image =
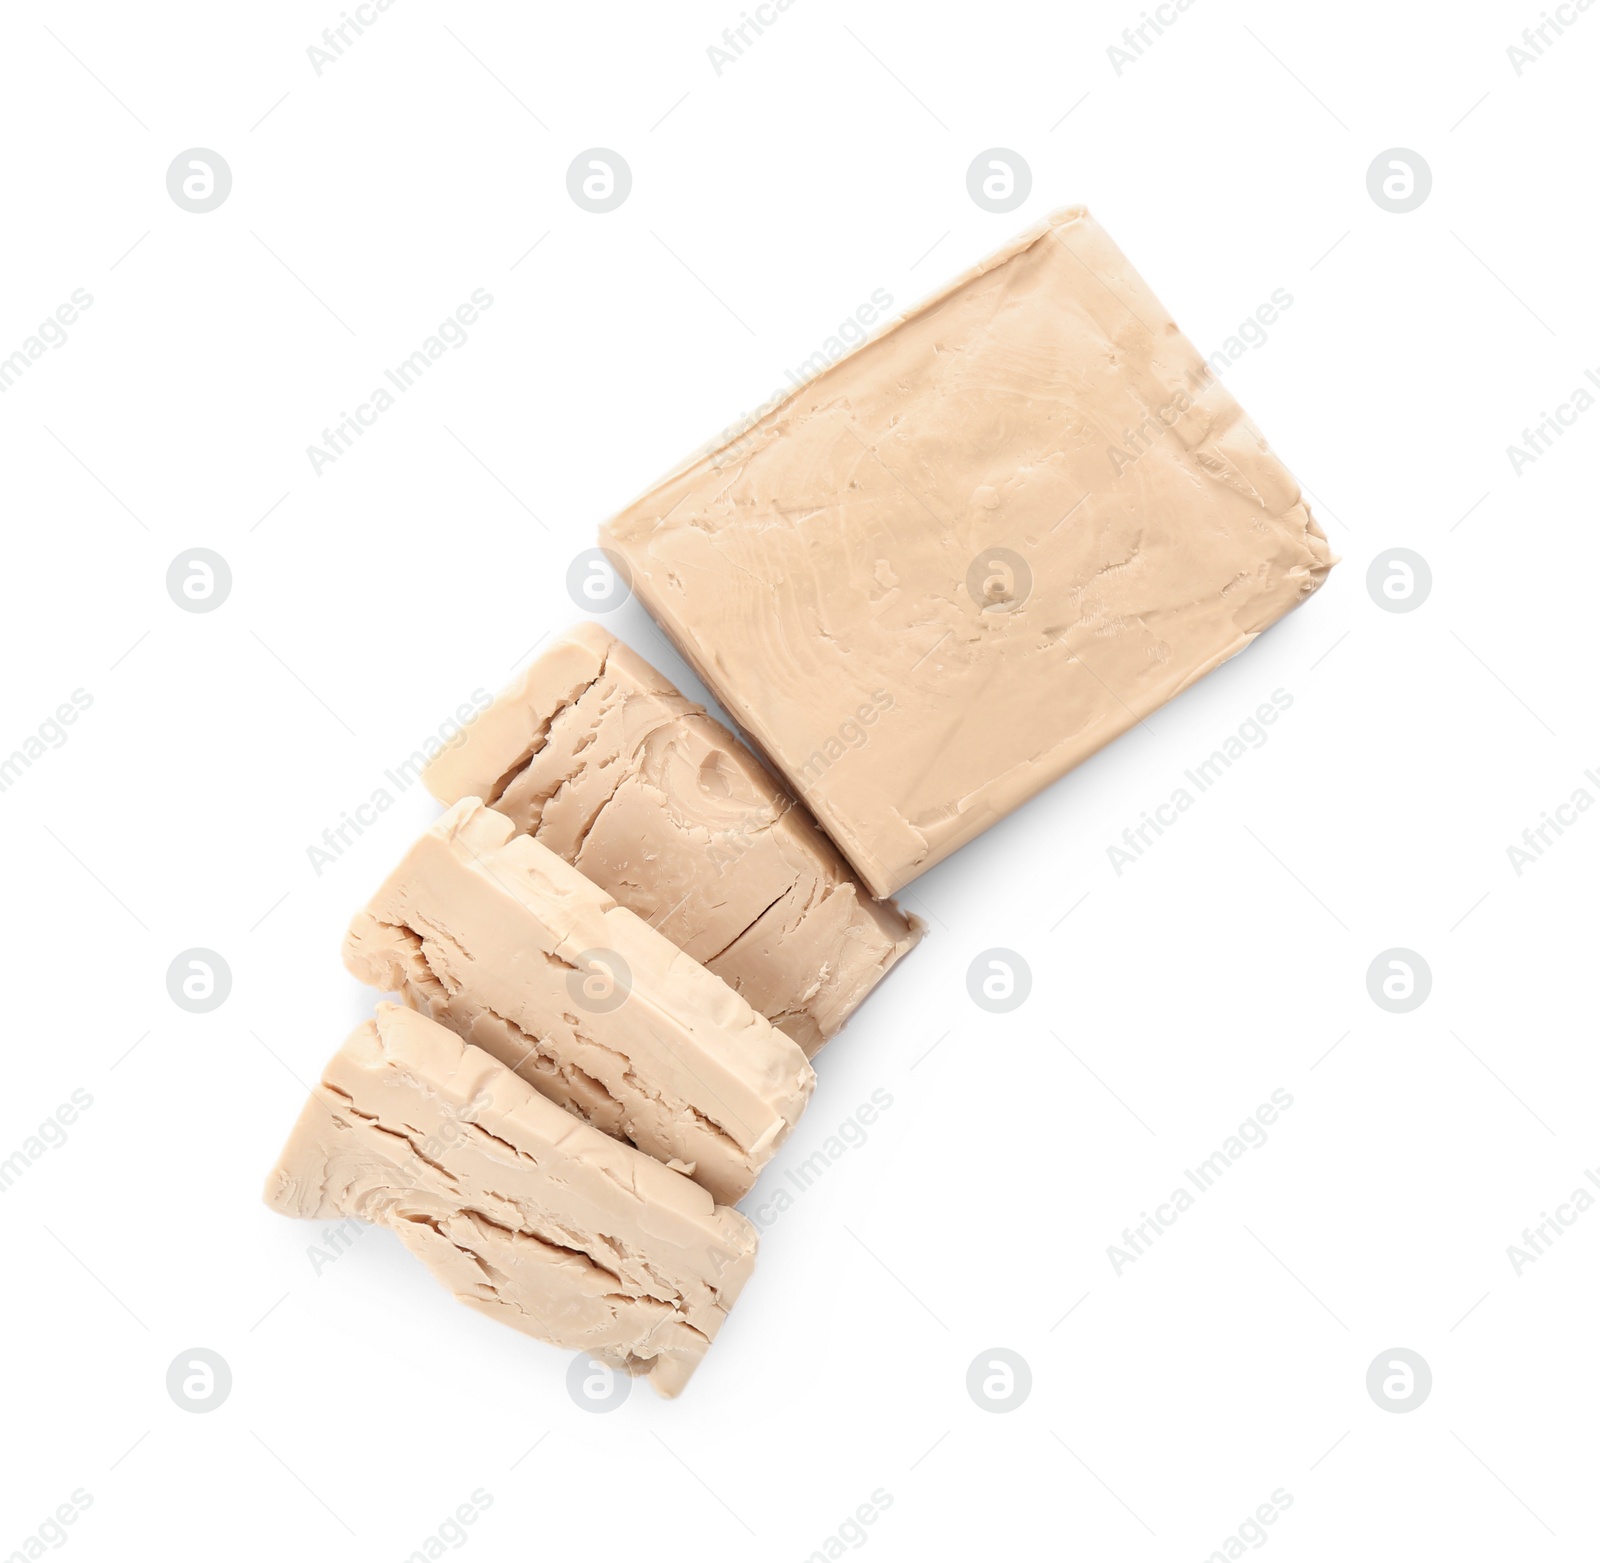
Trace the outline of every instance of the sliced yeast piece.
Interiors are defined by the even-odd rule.
[[[801,1113],[816,1080],[803,1052],[732,989],[509,820],[470,797],[453,806],[415,845],[351,926],[344,945],[345,964],[358,978],[391,992],[492,1055],[561,1106],[695,1178],[722,1203],[732,1204],[749,1189]]]
[[[389,1227],[462,1302],[551,1344],[585,1352],[648,1381],[662,1395],[676,1395],[693,1372],[753,1269],[758,1236],[750,1222],[683,1176],[571,1117],[493,1059],[424,1016],[384,1003],[374,1018],[357,1027],[324,1070],[266,1183],[265,1201],[285,1215],[321,1220],[350,1216]]]
[[[477,721],[428,765],[422,780],[442,803],[479,796],[724,980],[813,1057],[919,936],[922,928],[891,902],[874,902],[821,831],[738,738],[679,692],[662,674],[596,624],[585,624],[567,633],[525,669]]]

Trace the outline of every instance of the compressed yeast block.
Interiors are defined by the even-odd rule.
[[[513,1070],[543,1094],[588,1122],[687,1173],[726,1205],[742,1197],[791,1129],[814,1089],[815,1076],[801,1049],[715,976],[502,815],[470,797],[454,805],[417,842],[351,925],[343,950],[350,972],[447,1026]]]
[[[623,1371],[643,1376],[664,1396],[681,1391],[753,1269],[758,1235],[749,1221],[682,1175],[570,1116],[482,1051],[420,1014],[386,1003],[348,1037],[311,1094],[265,1187],[266,1203],[286,1215],[322,1220],[351,1216],[390,1228],[460,1300],[481,1312],[557,1346],[584,1351]]]
[[[430,791],[446,805],[476,795],[723,979],[813,1057],[920,935],[921,928],[890,902],[877,902],[859,886],[838,852],[742,742],[625,645],[594,624],[584,624],[551,644],[422,774]]]
[[[1334,560],[1293,479],[1121,252],[1083,209],[1053,215],[664,481],[601,528],[601,543],[621,559],[637,594],[720,702],[821,824],[875,895],[892,894],[1235,653],[1319,586]]]

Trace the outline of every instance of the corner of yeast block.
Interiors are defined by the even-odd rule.
[[[432,839],[453,845],[458,842],[467,853],[485,853],[497,850],[516,834],[516,827],[508,817],[487,806],[482,799],[475,796],[465,796],[453,805],[430,828],[424,839]]]
[[[594,653],[602,661],[619,642],[608,630],[594,620],[585,620],[563,632],[557,644],[568,644],[580,646]]]
[[[342,1059],[359,1068],[371,1068],[377,1066],[388,1056],[389,1048],[385,1030],[386,1014],[400,1007],[386,1002],[378,1006],[374,1016],[358,1024],[348,1035],[326,1074],[331,1072],[332,1064]]]

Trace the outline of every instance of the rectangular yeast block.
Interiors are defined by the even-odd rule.
[[[624,562],[634,590],[723,705],[820,822],[876,896],[892,894],[1235,653],[1320,585],[1334,559],[1296,484],[1116,246],[1081,208],[1056,214],[808,382],[733,438],[697,457],[603,527],[600,541]]]
[[[462,1302],[556,1346],[585,1351],[673,1396],[686,1383],[753,1269],[758,1236],[749,1222],[688,1179],[561,1111],[494,1059],[423,1016],[387,1003],[353,1032],[323,1072],[265,1185],[266,1203],[286,1215],[322,1220],[351,1216],[389,1227]]]
[[[686,1172],[726,1205],[742,1197],[786,1136],[814,1089],[815,1076],[802,1051],[722,981],[505,818],[471,797],[453,806],[416,844],[350,927],[344,946],[345,964],[356,977],[391,992],[492,1055],[552,1100],[607,1132]]]
[[[446,805],[477,795],[719,976],[813,1057],[921,933],[892,902],[877,902],[859,887],[835,848],[741,742],[634,652],[596,625],[587,623],[554,642],[422,775],[430,791]]]

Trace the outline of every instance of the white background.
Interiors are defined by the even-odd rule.
[[[8,6],[4,16],[2,357],[80,287],[94,304],[0,399],[6,573],[0,751],[8,754],[80,688],[93,706],[0,797],[8,1003],[0,1159],[81,1088],[94,1104],[3,1193],[0,1557],[82,1487],[93,1502],[60,1537],[71,1557],[405,1559],[477,1488],[494,1500],[464,1537],[471,1557],[807,1558],[881,1487],[893,1498],[860,1542],[872,1557],[1206,1558],[1280,1487],[1293,1497],[1262,1543],[1280,1558],[1591,1558],[1600,1210],[1517,1276],[1505,1250],[1597,1168],[1592,813],[1518,877],[1505,850],[1600,767],[1593,689],[1596,409],[1518,477],[1505,448],[1599,367],[1592,156],[1600,12],[1587,13],[1519,78],[1505,54],[1538,8],[1473,4],[1291,6],[1200,0],[1119,77],[1106,54],[1137,5],[796,3],[719,77],[706,56],[738,5],[536,7],[399,0],[319,77],[306,57],[338,5]],[[477,688],[497,689],[541,637],[575,620],[564,571],[604,517],[774,388],[878,287],[903,309],[1047,210],[1085,202],[1205,353],[1280,287],[1294,304],[1225,378],[1307,489],[1342,563],[1322,592],[1231,664],[910,889],[931,935],[822,1056],[817,1097],[755,1202],[881,1086],[894,1106],[764,1237],[758,1273],[683,1399],[587,1415],[566,1394],[567,1357],[459,1307],[382,1232],[314,1274],[316,1229],[268,1213],[258,1190],[312,1078],[370,1001],[338,964],[341,928],[434,808],[416,787],[319,877],[306,851]],[[305,451],[479,287],[494,297],[468,339],[320,477]],[[1105,850],[1278,688],[1294,700],[1269,737],[1120,877]],[[1116,1275],[1106,1250],[1278,1087],[1294,1107],[1146,1256]],[[990,1017],[967,999],[968,961],[995,945],[1023,953],[1035,984],[1020,1010]],[[196,1017],[167,998],[167,964],[191,945],[221,951],[234,973],[228,1002]],[[228,559],[233,593],[213,614],[181,613],[163,585],[170,560],[199,545]],[[1367,996],[1367,965],[1391,945],[1423,953],[1434,987],[1420,1010],[1391,1016]],[[1383,613],[1364,586],[1370,561],[1395,545],[1424,555],[1435,585],[1417,612]],[[604,217],[569,200],[564,171],[593,145],[627,158],[633,194]],[[1027,159],[1033,195],[1002,217],[968,199],[967,164],[995,145]],[[1368,198],[1368,164],[1398,145],[1432,165],[1430,200],[1400,217]],[[199,1345],[232,1365],[228,1402],[195,1416],[167,1397],[167,1364]],[[1390,1415],[1364,1389],[1369,1361],[1400,1345],[1432,1365],[1428,1402]],[[998,1345],[1031,1364],[1027,1403],[995,1416],[967,1397],[968,1363]],[[198,145],[232,166],[229,200],[198,216],[167,196],[168,163]],[[605,621],[694,693],[702,692],[632,604]]]

